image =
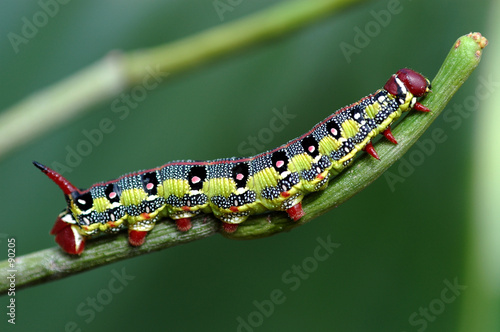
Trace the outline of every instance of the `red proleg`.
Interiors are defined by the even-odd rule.
[[[299,202],[299,203],[286,210],[287,213],[292,220],[296,221],[298,220],[305,215],[305,212],[303,211],[301,202]]]
[[[223,228],[226,233],[234,233],[238,228],[238,224],[232,224],[224,222],[222,222],[222,224]]]
[[[133,246],[139,246],[143,244],[145,242],[145,238],[148,232],[147,231],[143,231],[129,230],[129,243]]]
[[[192,226],[190,218],[182,218],[174,220],[176,221],[176,223],[177,229],[182,232],[185,232],[191,229]]]

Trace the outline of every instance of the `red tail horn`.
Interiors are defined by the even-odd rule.
[[[61,175],[53,170],[33,160],[33,164],[45,174],[55,183],[60,187],[65,195],[68,195],[75,191],[80,191],[74,186],[66,179]]]

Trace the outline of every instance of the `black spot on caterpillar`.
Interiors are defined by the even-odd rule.
[[[303,197],[309,193],[325,189],[331,177],[342,171],[361,149],[379,159],[370,140],[380,132],[393,143],[397,143],[390,130],[390,126],[402,113],[411,109],[428,112],[428,108],[417,102],[417,98],[425,96],[430,90],[430,81],[412,69],[401,69],[389,79],[383,88],[353,104],[340,109],[316,125],[307,133],[275,149],[247,158],[232,158],[209,161],[181,161],[171,162],[156,168],[128,174],[114,180],[98,183],[85,190],[78,189],[58,173],[37,162],[33,163],[62,189],[68,206],[58,217],[51,233],[56,236],[56,242],[69,254],[81,254],[86,239],[101,232],[115,232],[128,228],[130,245],[138,246],[144,243],[146,235],[160,218],[167,216],[175,220],[179,231],[188,231],[191,227],[190,218],[200,213],[212,213],[221,220],[224,231],[232,232],[252,214],[273,210],[286,211],[292,220],[299,220],[304,214],[301,204]]]

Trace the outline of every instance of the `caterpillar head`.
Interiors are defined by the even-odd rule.
[[[38,168],[60,187],[64,194],[68,205],[67,209],[59,215],[50,233],[51,234],[56,236],[55,240],[63,250],[70,254],[80,254],[84,251],[85,239],[80,233],[78,224],[71,212],[71,208],[74,199],[73,197],[75,193],[79,193],[81,191],[74,186],[66,179],[61,175],[53,170],[33,160],[33,164]]]
[[[391,77],[384,86],[385,90],[394,95],[406,95],[407,92],[410,92],[413,96],[418,97],[423,97],[429,92],[431,88],[431,84],[429,80],[420,74],[408,68],[404,68],[399,70],[396,74],[392,75]]]

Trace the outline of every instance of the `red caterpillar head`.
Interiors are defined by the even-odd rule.
[[[70,254],[80,254],[84,249],[85,239],[78,231],[79,227],[70,210],[70,207],[72,199],[72,194],[75,192],[79,192],[79,190],[60,174],[49,168],[33,160],[33,164],[45,174],[55,183],[61,188],[68,202],[68,208],[59,215],[50,233],[51,234],[56,236],[55,240],[63,250]]]
[[[405,94],[409,91],[412,95],[416,97],[420,97],[424,96],[429,92],[431,88],[431,84],[429,80],[420,74],[408,68],[404,68],[399,70],[396,74],[392,75],[391,77],[384,86],[385,90],[394,95],[401,95]]]

